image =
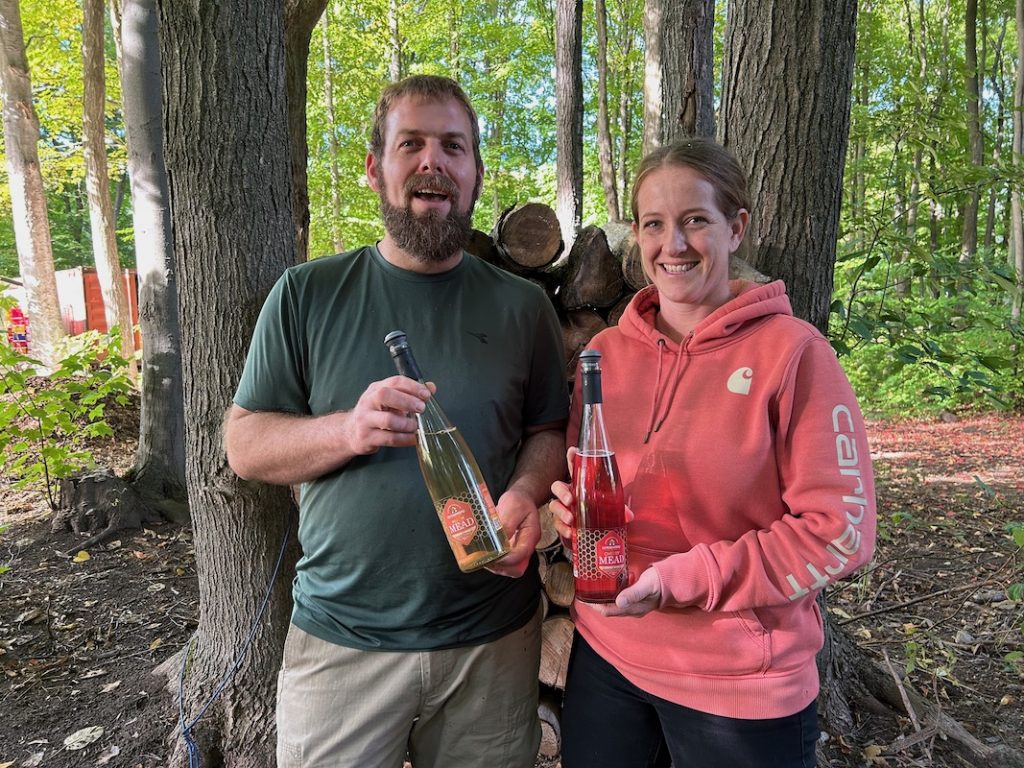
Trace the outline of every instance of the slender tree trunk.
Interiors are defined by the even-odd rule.
[[[322,17],[321,31],[322,36],[325,100],[327,119],[328,150],[330,155],[331,215],[330,229],[334,253],[344,252],[344,245],[340,233],[341,208],[339,158],[333,95],[333,68],[328,27],[330,13],[327,7]]]
[[[84,67],[84,121],[83,138],[93,251],[97,273],[103,296],[108,329],[119,326],[122,356],[132,361],[130,371],[135,374],[133,321],[129,306],[125,282],[117,251],[105,145],[104,8],[103,0],[83,0],[82,48]]]
[[[392,82],[396,82],[402,78],[401,54],[402,49],[399,26],[398,0],[388,0],[388,24],[390,43],[389,75]]]
[[[1014,91],[1013,128],[1013,143],[1012,154],[1014,167],[1019,171],[1022,165],[1021,158],[1024,153],[1024,120],[1021,115],[1024,111],[1024,0],[1016,0],[1015,9],[1017,40],[1017,64]],[[1021,320],[1022,298],[1024,291],[1024,224],[1021,200],[1021,186],[1019,181],[1015,179],[1011,186],[1011,235],[1012,249],[1011,262],[1015,270],[1017,290],[1012,302],[1010,319],[1013,325],[1019,325]]]
[[[967,124],[971,166],[977,172],[981,172],[984,162],[984,151],[980,123],[979,71],[977,52],[977,20],[978,0],[967,0],[965,19],[965,83],[967,95]],[[967,264],[974,260],[977,252],[978,214],[980,196],[977,182],[971,182],[964,208],[961,250],[959,260],[961,264]]]
[[[598,116],[597,129],[598,153],[601,179],[608,217],[611,222],[622,219],[615,179],[615,169],[608,106],[608,57],[607,34],[607,14],[604,0],[595,0],[595,15],[598,49],[597,57],[598,77]]]
[[[569,252],[582,223],[583,154],[582,149],[583,105],[582,74],[582,0],[556,0],[556,153],[556,174],[557,178],[556,209],[561,228],[565,255]]]
[[[2,76],[5,152],[12,203],[12,216],[21,278],[25,288],[32,354],[47,370],[57,367],[56,344],[66,335],[60,313],[45,192],[38,157],[39,123],[34,107],[18,0],[0,0],[0,64]]]
[[[992,165],[998,168],[1003,154],[1003,146],[1006,136],[1006,118],[1007,90],[1004,75],[1004,57],[1003,52],[1008,26],[1008,19],[1004,18],[993,55],[993,62],[989,85],[997,96],[996,127],[992,145]],[[988,195],[983,245],[987,252],[991,252],[995,241],[996,202],[1001,186],[990,185]]]
[[[849,122],[857,5],[855,0],[801,0],[772,4],[768,12],[759,0],[730,0],[726,35],[720,132],[724,144],[733,150],[748,173],[756,209],[749,237],[753,247],[752,266],[767,275],[785,280],[795,313],[825,331],[828,322]],[[787,42],[799,39],[805,44],[794,47]]]
[[[139,317],[142,340],[142,379],[139,442],[131,477],[132,485],[165,514],[178,519],[187,514],[185,482],[184,415],[176,280],[163,141],[159,42],[156,0],[121,0],[121,81],[135,237],[135,252],[139,290]]]
[[[294,198],[295,263],[305,262],[308,257],[309,223],[310,219],[307,171],[307,159],[308,153],[306,115],[308,61],[311,36],[328,0],[284,0],[285,24],[286,68],[289,128],[292,164],[292,179]]]
[[[193,522],[200,599],[199,622],[188,654],[184,690],[184,715],[190,724],[222,675],[229,669],[254,620],[289,520],[289,489],[240,481],[229,471],[221,442],[221,421],[236,389],[255,319],[274,281],[296,260],[283,4],[272,0],[159,0],[165,147],[180,306],[186,437],[186,477]],[[290,611],[288,564],[276,581],[269,607],[237,672],[194,730],[204,765],[230,768],[263,768],[274,765],[274,699],[276,676]],[[185,763],[180,740],[171,765]],[[168,672],[176,682],[180,658]]]
[[[622,82],[618,107],[620,131],[620,149],[618,155],[620,165],[619,176],[621,184],[620,193],[624,218],[632,215],[627,202],[630,198],[630,153],[632,149],[633,118],[633,95],[635,91],[637,73],[628,68],[622,75]],[[633,37],[627,30],[624,34],[623,49],[623,60],[627,62],[633,49]]]

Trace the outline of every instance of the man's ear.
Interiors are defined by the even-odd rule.
[[[380,189],[378,174],[379,171],[377,159],[373,152],[368,152],[366,158],[365,165],[367,181],[372,190],[379,193]]]

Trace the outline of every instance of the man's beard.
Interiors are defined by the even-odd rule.
[[[409,178],[403,186],[402,199],[410,203],[413,190],[427,186],[438,187],[448,194],[450,205],[447,215],[443,216],[438,211],[430,210],[421,215],[416,215],[408,204],[404,207],[395,206],[389,203],[383,178],[380,179],[380,209],[386,231],[397,246],[418,260],[428,263],[444,262],[461,250],[468,240],[472,227],[472,215],[475,199],[464,214],[458,211],[458,189],[447,177],[427,174],[418,174]]]

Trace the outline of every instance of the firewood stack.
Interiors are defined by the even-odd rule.
[[[510,207],[502,213],[490,235],[474,229],[465,250],[482,259],[541,286],[553,304],[561,324],[566,363],[566,375],[571,383],[575,376],[579,355],[599,331],[617,323],[632,296],[649,282],[643,271],[639,250],[629,221],[582,228],[569,254],[564,254],[556,212],[544,203],[531,202]],[[541,757],[550,758],[560,754],[560,710],[574,628],[569,609],[575,596],[570,552],[562,546],[546,504],[541,510],[542,534],[537,548],[543,591],[542,655],[539,675],[541,695],[538,711],[542,729]],[[741,278],[763,283],[771,280],[734,255],[730,262],[730,278]]]

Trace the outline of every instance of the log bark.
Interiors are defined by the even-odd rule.
[[[562,243],[558,218],[549,205],[532,202],[514,206],[505,210],[494,227],[492,237],[499,253],[515,266],[531,269],[540,268],[552,263],[561,253]]]
[[[545,685],[564,690],[569,657],[574,630],[574,625],[572,619],[564,615],[557,615],[546,618],[542,625],[542,642],[539,681]]]
[[[566,608],[571,605],[575,596],[575,589],[572,565],[567,560],[557,560],[549,564],[542,579],[544,591],[551,603]]]
[[[597,333],[607,327],[606,323],[596,311],[583,309],[567,312],[562,321],[563,341],[565,354],[567,377],[570,381],[574,380],[579,354]]]
[[[625,290],[622,272],[619,262],[611,252],[604,231],[597,227],[590,226],[581,230],[567,260],[567,271],[559,291],[560,302],[565,309],[572,310],[587,307],[606,308],[615,304]]]
[[[542,687],[539,700],[538,712],[542,733],[539,754],[547,758],[554,758],[560,754],[561,742],[561,695],[559,691],[546,687]]]
[[[51,519],[51,532],[72,531],[77,534],[93,534],[87,540],[73,546],[66,554],[94,546],[111,538],[120,530],[130,528],[137,529],[148,523],[162,522],[163,517],[159,511],[151,506],[132,484],[120,478],[110,469],[101,469],[69,476],[60,481],[60,499],[58,507]]]

